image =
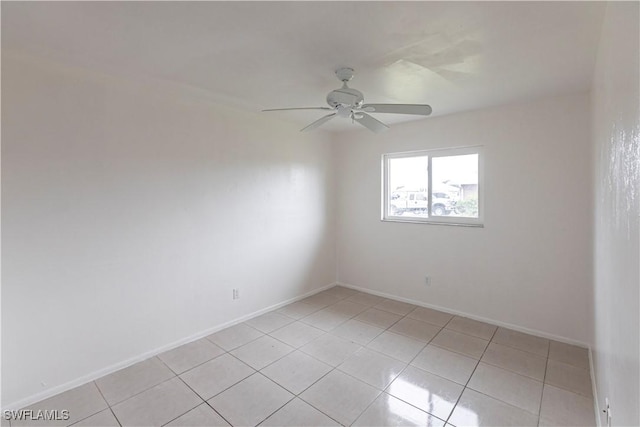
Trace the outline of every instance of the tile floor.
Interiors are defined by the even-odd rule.
[[[28,409],[69,409],[71,418],[60,425],[95,426],[336,426],[376,426],[399,425],[448,426],[595,426],[587,350],[445,313],[339,287],[335,287],[310,297],[195,341],[36,404]],[[29,424],[12,422],[11,427]]]

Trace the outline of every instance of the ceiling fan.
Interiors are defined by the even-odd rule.
[[[308,107],[290,108],[270,109],[262,110],[263,112],[297,110],[323,110],[331,112],[303,128],[301,132],[310,131],[336,117],[348,118],[374,132],[379,133],[390,127],[366,113],[383,113],[420,115],[427,116],[431,114],[432,108],[425,104],[364,104],[363,94],[358,90],[348,87],[347,82],[353,78],[354,70],[350,68],[340,68],[335,73],[338,79],[344,83],[340,89],[332,90],[327,96],[327,102],[330,107]]]

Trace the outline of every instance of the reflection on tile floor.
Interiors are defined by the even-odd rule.
[[[3,421],[2,426],[51,425],[104,426],[334,426],[339,425],[370,426],[405,425],[438,426],[595,426],[587,350],[437,311],[340,287],[333,288],[167,352],[31,406],[25,409],[69,409],[70,420],[53,422]]]

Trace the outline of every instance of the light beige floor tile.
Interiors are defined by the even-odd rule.
[[[369,343],[367,347],[390,356],[403,362],[408,363],[424,348],[425,344],[423,341],[419,341],[412,338],[389,331],[385,331]]]
[[[595,418],[592,399],[564,390],[545,384],[544,389],[540,414],[541,425],[550,426],[595,426]]]
[[[487,340],[491,339],[497,327],[493,325],[471,319],[458,316],[455,316],[446,326],[446,328]]]
[[[550,341],[549,358],[554,360],[585,369],[589,369],[589,364],[588,349],[555,341]]]
[[[263,369],[261,372],[284,388],[296,395],[300,393],[330,371],[332,367],[300,351],[295,351]]]
[[[150,388],[176,375],[156,356],[128,367],[96,380],[97,385],[107,402],[112,405],[125,400],[134,395]]]
[[[302,318],[300,321],[320,329],[324,331],[329,331],[350,319],[350,316],[345,315],[341,313],[328,309],[324,309],[314,313],[309,316]]]
[[[384,329],[365,323],[352,319],[331,330],[330,333],[334,335],[362,345],[366,345],[384,331]]]
[[[463,390],[463,386],[412,366],[408,366],[401,375],[394,380],[387,390],[388,393],[408,403],[441,419],[447,419],[454,407]]]
[[[263,333],[245,324],[240,324],[227,328],[206,337],[215,344],[227,351],[230,351],[256,339],[264,335]]]
[[[543,384],[530,378],[490,365],[480,362],[468,384],[468,387],[514,406],[525,410],[533,414],[537,415],[539,410]]]
[[[453,317],[453,315],[433,309],[421,307],[418,307],[408,314],[408,317],[417,320],[433,324],[434,325],[444,327]]]
[[[168,427],[225,427],[230,425],[226,421],[207,404],[203,403],[195,408],[166,425]]]
[[[370,294],[364,293],[357,293],[346,299],[349,301],[364,305],[370,307],[382,302],[384,299],[381,297]]]
[[[406,367],[406,363],[400,361],[366,348],[362,348],[357,352],[352,355],[339,366],[338,369],[377,388],[382,390],[388,386],[402,371]]]
[[[178,378],[173,378],[126,400],[112,407],[115,414],[122,426],[160,426],[189,411],[203,402],[197,395]]]
[[[297,348],[324,334],[324,331],[304,323],[300,322],[293,322],[271,333],[270,335],[275,338],[295,348]]]
[[[276,312],[269,312],[262,315],[253,318],[245,322],[248,326],[252,327],[264,333],[269,333],[286,325],[292,322],[294,320],[292,318]]]
[[[427,345],[411,363],[411,364],[431,373],[435,374],[462,385],[466,384],[478,363],[476,359],[446,350],[442,348],[432,345]]]
[[[287,427],[313,427],[340,426],[337,422],[298,398],[295,398],[260,424],[260,426]]]
[[[549,347],[549,340],[520,332],[504,328],[498,328],[492,341],[501,344],[509,346],[520,350],[529,352],[547,358]]]
[[[363,427],[402,426],[414,426],[443,427],[445,422],[386,393],[382,393],[356,421],[353,426]]]
[[[158,357],[171,369],[177,374],[182,373],[196,366],[223,354],[226,351],[204,338],[199,340],[186,344],[161,354]]]
[[[257,370],[259,370],[283,357],[294,350],[294,348],[275,339],[269,336],[264,336],[260,338],[234,350],[230,353],[245,363]]]
[[[592,387],[589,370],[577,367],[553,360],[548,358],[547,369],[545,379],[545,383],[560,388],[591,398],[592,396]]]
[[[327,294],[333,295],[341,299],[344,299],[354,295],[358,292],[357,291],[341,286],[335,286],[325,291],[323,291]]]
[[[346,300],[337,303],[327,308],[327,310],[339,313],[351,318],[368,309],[368,306],[356,303]]]
[[[440,330],[440,327],[424,322],[406,317],[405,317],[392,326],[389,331],[404,335],[417,340],[427,343],[437,335]]]
[[[287,305],[277,310],[278,313],[283,314],[292,318],[298,320],[315,312],[321,309],[321,308],[315,305],[307,304],[299,301],[294,303]]]
[[[339,371],[334,370],[321,379],[300,395],[301,400],[302,399],[330,417],[344,425],[350,425],[375,399],[380,393],[380,391],[369,385],[345,374]]]
[[[530,377],[541,382],[544,380],[545,372],[546,358],[511,347],[491,342],[487,348],[482,358],[483,362]]]
[[[181,378],[199,395],[204,399],[208,399],[219,393],[247,377],[253,374],[255,370],[229,354],[225,354],[218,357],[180,375]]]
[[[300,348],[300,350],[334,367],[340,364],[352,354],[359,350],[361,347],[360,345],[336,336],[330,334],[326,334]]]
[[[106,409],[73,425],[75,427],[120,427],[120,425],[116,418],[112,413],[111,409]]]
[[[256,373],[208,401],[210,405],[232,425],[237,426],[255,426],[264,420],[295,397],[293,395],[267,378],[260,374]]]
[[[418,307],[415,305],[403,302],[392,300],[384,300],[373,307],[375,308],[389,312],[399,315],[404,316],[412,311]]]
[[[334,304],[342,300],[342,299],[334,295],[328,294],[323,292],[316,294],[301,300],[302,302],[320,307],[326,307]]]
[[[22,409],[37,411],[40,410],[56,410],[61,411],[65,409],[69,411],[69,420],[63,420],[48,421],[43,420],[11,420],[11,426],[49,426],[68,425],[84,419],[101,411],[107,408],[108,406],[94,383],[91,382],[41,401]],[[60,412],[60,418],[64,418],[62,414]]]
[[[385,311],[376,309],[375,308],[371,308],[356,316],[354,319],[360,321],[371,324],[378,327],[385,329],[389,327],[395,323],[402,318],[402,316]]]
[[[447,329],[442,329],[438,334],[430,343],[446,349],[452,351],[477,359],[480,359],[489,342],[476,337],[474,337]]]
[[[538,422],[538,417],[521,409],[477,392],[471,389],[465,389],[448,422],[458,426],[481,427],[492,427],[496,426],[509,427],[516,427],[527,426],[536,427]]]

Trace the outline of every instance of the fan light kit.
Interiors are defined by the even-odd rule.
[[[379,133],[390,127],[366,113],[405,114],[428,116],[432,111],[431,106],[424,104],[364,104],[364,97],[362,93],[355,89],[348,87],[347,82],[353,78],[354,70],[350,68],[340,68],[335,73],[338,79],[343,82],[343,86],[339,89],[334,90],[329,93],[326,100],[329,107],[307,107],[272,109],[261,110],[265,112],[295,110],[322,110],[333,111],[300,130],[304,132],[313,130],[337,116],[343,118],[348,118],[374,132]]]

